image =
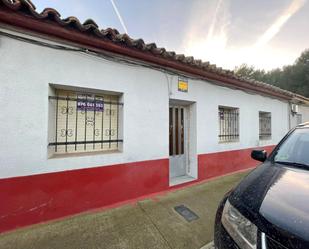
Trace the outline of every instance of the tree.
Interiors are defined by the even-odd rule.
[[[289,65],[285,66],[281,69],[279,68],[275,69],[265,72],[265,70],[255,69],[254,66],[248,66],[247,64],[243,64],[238,67],[235,67],[234,71],[237,75],[250,78],[280,87],[280,88],[300,94],[309,97],[309,49],[306,49],[295,62],[293,65]]]
[[[238,67],[235,68],[234,73],[235,71],[237,75],[249,78],[252,78],[261,81],[263,81],[265,77],[265,73],[266,74],[264,70],[259,70],[254,68],[256,67],[252,66],[248,66],[247,64],[243,64]]]

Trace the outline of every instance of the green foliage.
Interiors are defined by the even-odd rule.
[[[309,97],[309,48],[303,52],[293,65],[284,66],[282,69],[278,68],[266,72],[265,70],[255,69],[254,66],[248,66],[247,64],[243,64],[233,70],[237,75],[250,78],[277,86],[281,88],[304,96]]]

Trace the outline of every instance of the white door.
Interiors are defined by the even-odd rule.
[[[187,161],[188,156],[187,155],[187,148],[186,144],[187,138],[187,121],[186,123],[187,115],[186,107],[182,106],[170,106],[169,111],[169,138],[170,172],[170,178],[186,175]]]

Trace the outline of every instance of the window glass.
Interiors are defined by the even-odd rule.
[[[297,163],[309,165],[309,155],[308,151],[309,145],[309,129],[307,128],[299,128],[301,129],[297,129],[287,138],[276,152],[274,159],[274,161],[278,161],[287,162]]]

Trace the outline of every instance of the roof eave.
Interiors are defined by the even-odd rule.
[[[292,102],[298,102],[300,104],[309,105],[309,98],[307,98],[301,95],[295,94],[293,99]]]
[[[124,46],[105,39],[89,35],[88,33],[83,33],[76,30],[60,26],[48,20],[40,20],[36,19],[31,16],[22,13],[9,10],[0,6],[0,23],[2,23],[23,29],[25,31],[38,33],[50,37],[59,39],[62,41],[68,41],[75,44],[78,44],[98,52],[102,52],[107,51],[116,54],[157,65],[161,67],[169,68],[202,78],[209,81],[213,81],[220,85],[224,85],[230,87],[266,95],[286,100],[290,100],[294,97],[292,94],[279,92],[259,86],[233,77],[229,77],[213,72],[206,71],[188,64],[182,63],[178,61],[160,57],[153,54]]]

